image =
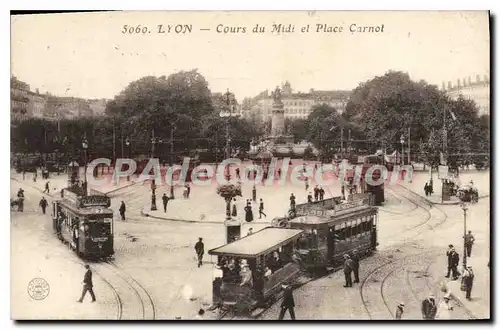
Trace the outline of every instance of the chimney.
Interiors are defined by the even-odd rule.
[[[452,89],[452,82],[450,81],[448,81],[448,89]]]
[[[473,84],[472,83],[471,76],[468,76],[468,84],[469,86]]]
[[[480,83],[481,82],[480,77],[480,75],[476,75],[476,83]]]
[[[460,80],[461,79],[457,79],[457,88],[460,88],[461,87]]]

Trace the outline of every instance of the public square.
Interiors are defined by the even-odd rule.
[[[42,216],[38,204],[45,181],[41,180],[34,183],[28,177],[23,181],[21,175],[12,173],[12,191],[22,188],[27,192],[25,213],[12,212],[12,242],[24,242],[12,245],[12,258],[26,260],[23,264],[13,263],[13,270],[17,275],[12,281],[13,310],[33,311],[32,317],[62,318],[117,319],[117,310],[122,310],[121,319],[144,318],[138,310],[145,306],[154,312],[155,319],[193,318],[199,308],[207,309],[211,305],[213,260],[207,255],[203,267],[197,268],[193,246],[199,236],[204,238],[206,250],[225,244],[223,220],[225,207],[214,187],[193,187],[191,198],[185,200],[177,189],[179,197],[169,202],[167,213],[156,211],[154,217],[140,214],[149,207],[149,184],[119,187],[112,199],[112,207],[123,200],[128,206],[127,221],[120,221],[117,213],[115,220],[115,263],[122,273],[138,282],[149,295],[134,293],[126,282],[121,281],[102,264],[91,264],[98,276],[94,279],[97,303],[83,307],[76,302],[80,290],[83,262],[53,235],[50,214]],[[391,319],[396,305],[401,301],[405,302],[405,314],[408,319],[420,319],[420,302],[430,292],[442,297],[440,289],[445,280],[446,262],[445,252],[448,244],[454,244],[460,252],[463,246],[460,240],[463,227],[463,214],[459,205],[434,205],[422,197],[420,192],[428,174],[424,172],[416,172],[411,183],[386,187],[386,205],[379,207],[379,246],[375,255],[361,261],[361,284],[353,288],[344,288],[341,271],[305,284],[295,291],[296,311],[297,317],[311,319]],[[470,302],[465,299],[457,281],[451,281],[448,285],[455,298],[452,318],[457,319],[487,318],[489,302],[489,196],[489,172],[463,172],[461,179],[475,182],[482,198],[468,209],[468,229],[474,233],[476,240],[472,257],[468,261],[475,269],[474,299]],[[242,233],[251,227],[256,231],[269,225],[272,217],[281,216],[286,210],[288,194],[293,191],[298,199],[306,198],[307,191],[302,187],[285,186],[281,187],[258,187],[258,198],[277,201],[269,204],[268,217],[242,226]],[[26,285],[35,273],[49,282],[51,291],[49,296],[51,307],[40,311],[38,303],[25,294]],[[255,316],[261,319],[275,319],[279,311],[279,303]],[[67,177],[62,175],[49,180],[54,186],[60,182],[63,187]],[[251,198],[251,184],[244,189],[242,200]],[[339,194],[340,188],[333,186],[328,191],[334,196]],[[205,317],[217,319],[217,313],[209,311]],[[57,197],[58,192],[55,187],[47,198]],[[197,206],[208,205],[214,207],[196,211]],[[199,218],[203,211],[205,219]]]

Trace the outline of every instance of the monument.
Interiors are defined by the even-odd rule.
[[[284,105],[282,99],[282,93],[278,85],[272,93],[273,102],[272,107],[272,116],[270,141],[272,145],[276,146],[286,144],[294,144],[294,137],[286,133],[285,126]]]

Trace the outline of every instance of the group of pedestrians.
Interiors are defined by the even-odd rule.
[[[352,287],[354,283],[359,283],[359,265],[360,259],[357,250],[353,250],[352,255],[351,257],[349,254],[344,254],[344,269],[345,283],[344,287]],[[352,275],[354,272],[354,282],[352,280]]]

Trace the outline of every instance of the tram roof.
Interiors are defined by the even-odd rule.
[[[77,205],[64,199],[59,199],[58,202],[66,207],[73,212],[76,213],[83,215],[105,214],[109,214],[113,215],[113,210],[109,208],[98,206],[86,207],[78,208]]]
[[[330,217],[322,217],[311,215],[299,216],[296,218],[290,220],[289,223],[293,224],[302,225],[314,226],[324,224],[328,224],[329,227],[336,225],[340,223],[352,220],[361,216],[366,215],[366,213],[371,213],[375,214],[378,213],[378,209],[373,206],[367,206],[355,210],[355,211],[338,214]]]
[[[239,256],[254,257],[260,255],[264,255],[274,250],[275,249],[288,243],[300,235],[303,231],[299,229],[276,228],[272,227],[267,227],[248,236],[242,238],[236,241],[208,251],[210,255],[228,255]]]

